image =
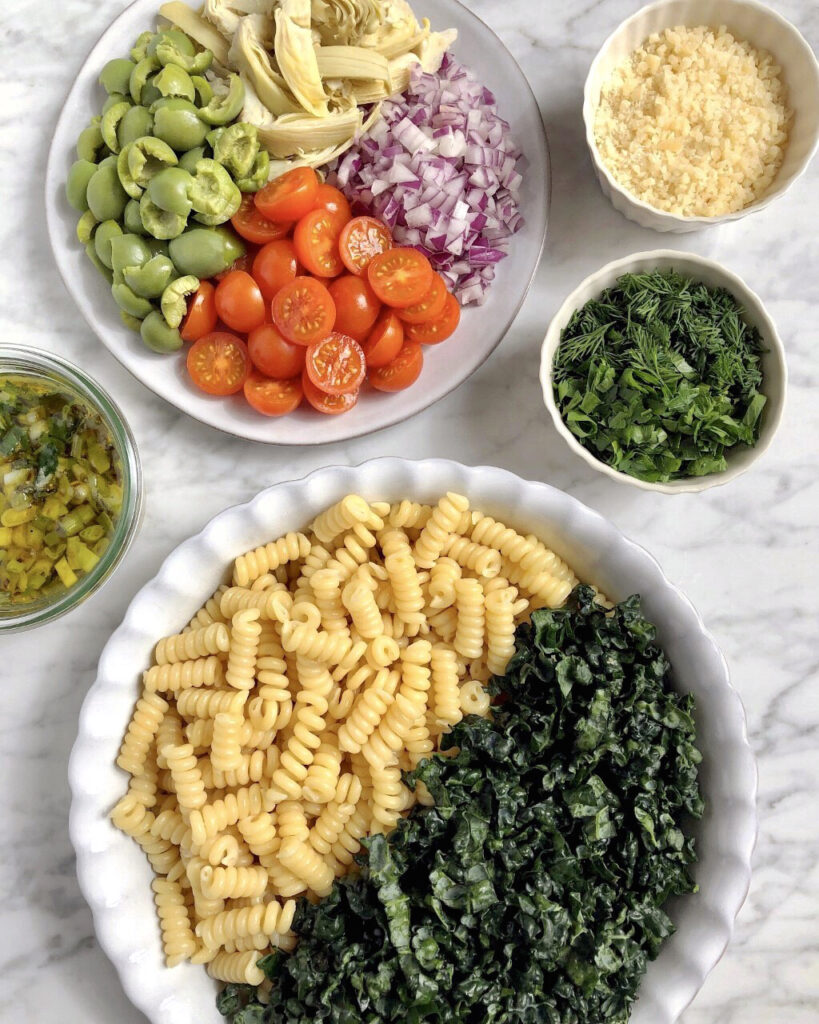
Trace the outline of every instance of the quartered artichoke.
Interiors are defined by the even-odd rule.
[[[246,90],[241,119],[258,127],[260,144],[269,152],[271,179],[297,164],[318,167],[340,156],[378,117],[378,102],[407,89],[413,65],[420,64],[426,72],[435,72],[456,36],[455,30],[433,33],[426,18],[419,23],[407,0],[206,0],[198,13],[179,0],[170,0],[159,9],[162,16],[214,54],[214,63],[207,76],[216,95],[226,91],[228,73],[238,73]]]

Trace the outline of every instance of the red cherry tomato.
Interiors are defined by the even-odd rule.
[[[232,270],[220,281],[215,291],[215,303],[217,312],[222,321],[234,330],[246,333],[263,323],[265,319],[265,303],[260,289],[250,274],[242,270]]]
[[[428,291],[420,302],[412,306],[400,309],[398,313],[401,320],[408,324],[417,324],[426,322],[434,319],[443,313],[446,304],[448,292],[445,283],[438,273],[433,273],[432,282]]]
[[[255,367],[266,376],[278,379],[289,379],[300,375],[305,363],[306,350],[304,346],[291,343],[284,338],[274,324],[263,324],[252,331],[248,338],[248,352]]]
[[[266,377],[254,370],[248,377],[244,384],[244,394],[249,404],[257,411],[266,416],[282,416],[295,410],[301,402],[304,395],[300,379],[274,379]]]
[[[354,338],[360,342],[366,337],[379,315],[381,305],[365,278],[346,274],[331,282],[328,289],[336,306],[336,316],[335,329]]]
[[[433,271],[428,259],[416,249],[403,247],[393,249],[375,256],[368,266],[367,271],[368,280],[379,299],[383,302],[395,308],[405,308],[417,304],[424,298],[432,283]]]
[[[315,202],[315,207],[324,209],[329,212],[340,216],[345,224],[351,217],[351,210],[349,202],[340,190],[328,184],[320,184],[317,191]]]
[[[327,394],[316,387],[310,379],[305,369],[302,378],[302,384],[305,397],[310,405],[319,412],[328,415],[337,415],[350,410],[356,404],[359,392],[334,396]]]
[[[292,241],[288,239],[281,239],[270,242],[261,248],[254,258],[252,269],[252,275],[259,287],[265,300],[271,301],[283,285],[294,279],[300,270],[295,248]]]
[[[255,244],[263,244],[285,236],[290,232],[291,224],[287,223],[274,223],[266,218],[255,206],[253,195],[245,194],[238,212],[231,219],[232,225],[239,235]]]
[[[317,175],[311,167],[297,167],[271,181],[255,194],[254,201],[256,208],[265,217],[274,222],[292,222],[298,220],[313,208],[319,183]]]
[[[340,395],[354,393],[358,391],[364,379],[366,368],[364,354],[359,344],[354,339],[335,331],[326,338],[310,346],[307,350],[305,367],[308,377],[320,390],[330,395]]]
[[[385,306],[379,316],[363,347],[368,367],[373,368],[385,366],[395,359],[402,347],[404,340],[404,328],[394,311]]]
[[[233,394],[241,390],[250,370],[250,359],[244,342],[234,334],[223,332],[211,332],[198,339],[189,350],[186,363],[189,374],[196,386],[209,394],[222,396]]]
[[[306,270],[318,277],[327,278],[334,277],[343,272],[344,267],[339,254],[339,238],[343,224],[338,216],[322,208],[313,210],[298,221],[293,237],[297,257]]]
[[[180,328],[180,334],[184,341],[193,342],[215,329],[218,317],[215,302],[215,289],[211,281],[203,280],[189,302],[187,313]]]
[[[416,343],[409,342],[404,345],[396,358],[383,367],[372,369],[369,377],[371,385],[378,390],[390,392],[400,391],[411,386],[419,378],[423,364],[423,357],[421,346]]]
[[[458,302],[452,294],[447,294],[445,305],[442,313],[434,319],[419,323],[408,324],[406,328],[407,337],[412,341],[428,345],[437,344],[446,340],[453,334],[457,327],[460,319],[460,307]]]
[[[327,288],[317,279],[305,276],[299,276],[281,288],[271,303],[271,314],[274,323],[286,340],[298,344],[307,346],[327,336],[333,328],[336,314],[334,303]]]
[[[340,255],[345,267],[353,274],[360,275],[365,273],[370,262],[377,255],[391,248],[392,238],[389,228],[379,220],[369,217],[355,217],[346,224],[341,233],[339,240]]]

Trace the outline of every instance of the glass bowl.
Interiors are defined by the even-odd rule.
[[[69,588],[50,593],[23,605],[0,609],[0,635],[23,630],[49,622],[75,608],[99,588],[111,575],[126,553],[138,531],[143,509],[143,484],[141,467],[134,437],[120,409],[104,389],[77,366],[49,352],[0,343],[0,375],[14,375],[52,383],[86,403],[98,414],[109,430],[120,461],[123,493],[122,506],[107,548],[94,568]]]

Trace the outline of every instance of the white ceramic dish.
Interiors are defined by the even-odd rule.
[[[795,27],[773,9],[753,0],[662,0],[641,9],[621,24],[605,41],[591,65],[584,88],[583,115],[587,142],[596,175],[602,190],[616,208],[628,218],[644,227],[664,232],[683,233],[738,219],[764,208],[785,192],[805,171],[819,143],[819,65],[809,45]],[[594,140],[594,118],[602,87],[612,70],[650,35],[678,25],[694,26],[703,25],[724,25],[739,38],[772,53],[780,65],[788,91],[789,103],[795,114],[791,135],[783,164],[770,190],[760,200],[737,212],[716,217],[684,217],[662,211],[640,200],[617,182],[604,163]]]
[[[593,468],[616,480],[644,489],[668,494],[701,491],[726,483],[745,472],[769,447],[782,419],[787,386],[787,367],[783,345],[775,326],[758,295],[738,276],[717,263],[695,254],[668,250],[656,250],[636,254],[613,261],[585,279],[566,299],[550,323],[541,350],[540,380],[545,403],[557,430],[572,450]],[[711,286],[723,287],[732,293],[745,310],[747,320],[759,330],[766,350],[762,357],[763,384],[761,389],[768,399],[763,410],[759,440],[754,448],[739,446],[726,457],[728,465],[724,471],[706,476],[655,483],[644,481],[614,469],[598,459],[578,441],[563,421],[555,402],[552,384],[552,367],[562,331],[575,311],[609,287],[623,274],[671,268]]]
[[[647,972],[631,1024],[671,1024],[678,1019],[724,951],[750,882],[750,860],[756,833],[756,767],[747,739],[743,705],[730,683],[726,663],[692,605],[665,577],[656,561],[601,516],[563,492],[492,467],[471,468],[443,460],[416,462],[393,458],[370,461],[358,467],[334,467],[265,490],[247,504],[227,509],[168,557],[156,577],[140,591],[101,655],[98,676],[84,703],[69,769],[72,797],[70,833],[76,851],[80,884],[92,910],[99,942],[116,967],[128,995],[154,1024],[223,1024],[213,1004],[216,987],[201,967],[186,965],[170,970],[163,967],[158,928],[150,888],[151,869],[138,846],[111,826],[107,813],[124,791],[127,779],[113,763],[137,695],[137,681],[157,638],[182,626],[225,576],[230,561],[242,551],[302,525],[349,491],[373,498],[434,500],[450,488],[469,495],[474,505],[546,540],[574,566],[581,578],[593,581],[615,600],[639,591],[648,617],[658,625],[660,639],[671,660],[680,690],[695,693],[706,815],[697,826],[700,859],[695,872],[701,891],[670,909],[679,930]]]
[[[399,422],[432,405],[462,383],[485,361],[505,335],[525,297],[539,261],[545,238],[550,191],[550,167],[546,136],[537,103],[523,73],[498,37],[458,0],[429,0],[423,12],[436,28],[456,27],[459,34],[453,53],[466,65],[486,71],[486,84],[496,95],[500,114],[507,118],[529,161],[521,192],[521,211],[527,223],[516,236],[482,307],[465,308],[457,333],[443,345],[426,347],[423,375],[413,387],[395,395],[368,391],[353,410],[341,416],[323,416],[306,407],[277,420],[254,413],[241,396],[217,400],[196,389],[189,381],[182,357],[157,355],[143,345],[138,335],[123,326],[108,286],[84,254],[75,234],[77,215],[64,197],[64,184],[79,133],[101,106],[103,95],[96,78],[107,59],[127,54],[138,34],[155,24],[159,0],[135,0],[107,29],[81,67],[65,103],[52,140],[46,175],[46,205],[49,235],[56,261],[66,286],[86,320],[113,355],[146,386],[184,412],[227,433],[266,443],[307,445],[347,440]]]

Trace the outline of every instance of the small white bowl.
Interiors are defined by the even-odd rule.
[[[738,219],[765,207],[782,194],[804,173],[819,143],[819,65],[810,47],[798,30],[777,12],[754,0],[661,0],[641,9],[625,21],[607,38],[592,63],[584,87],[583,115],[587,142],[595,172],[602,190],[617,210],[643,227],[665,232],[683,233]],[[761,199],[736,212],[713,217],[675,215],[653,207],[625,189],[613,176],[602,159],[594,138],[594,120],[603,85],[613,70],[651,35],[679,25],[691,27],[725,25],[735,36],[771,53],[781,68],[794,118],[783,163],[770,189]]]
[[[540,379],[546,406],[559,433],[574,452],[595,469],[614,479],[643,489],[666,493],[696,492],[724,484],[745,472],[770,445],[783,415],[787,382],[787,367],[783,345],[775,326],[758,295],[738,276],[718,263],[695,254],[670,250],[654,250],[635,254],[611,262],[587,278],[568,296],[551,321],[545,336],[541,352]],[[759,438],[755,447],[738,446],[726,454],[727,468],[722,472],[659,483],[647,482],[614,469],[597,458],[575,438],[560,415],[553,394],[552,369],[561,334],[575,311],[613,285],[623,274],[672,269],[712,287],[723,287],[733,295],[744,309],[747,322],[759,330],[765,351],[762,356],[762,392],[768,398],[763,411]]]

